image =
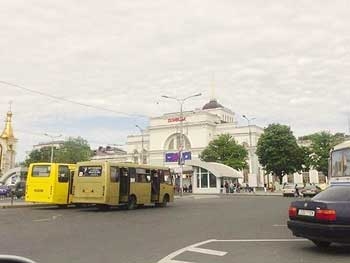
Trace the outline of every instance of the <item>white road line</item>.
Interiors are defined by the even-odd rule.
[[[197,247],[198,246],[213,242],[214,240],[207,240],[202,242],[196,243],[178,250],[170,254],[159,261],[156,263],[190,263],[192,262],[181,261],[183,262],[174,260],[172,259],[179,255],[187,251],[188,251],[188,249]]]
[[[247,242],[305,242],[309,240],[305,239],[300,239],[294,238],[292,239],[238,239],[224,240],[220,240],[212,239],[197,243],[191,245],[178,250],[174,252],[163,258],[159,261],[156,263],[193,263],[193,262],[174,260],[175,257],[187,251],[199,253],[212,255],[219,256],[223,256],[227,254],[227,252],[220,251],[208,249],[198,248],[198,246],[214,242],[238,242],[236,243],[242,242],[240,243]]]
[[[40,222],[51,221],[51,218],[42,218],[44,219],[40,219],[32,220],[35,222]]]
[[[287,225],[285,224],[275,224],[271,226],[275,227],[287,227]]]
[[[304,242],[309,240],[305,239],[294,238],[292,239],[243,239],[225,240],[212,240],[212,242]]]
[[[212,255],[219,256],[223,256],[227,254],[227,252],[220,251],[216,250],[206,249],[194,247],[192,248],[190,248],[186,251],[189,251],[199,253]]]
[[[37,219],[31,221],[35,222],[44,222],[56,220],[57,218],[62,216],[63,215],[60,214],[52,216],[52,218],[49,218]]]

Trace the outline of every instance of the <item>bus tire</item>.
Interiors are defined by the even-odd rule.
[[[135,195],[131,195],[129,198],[127,205],[127,209],[130,210],[132,210],[136,208],[137,206],[137,200]]]
[[[165,194],[161,203],[156,203],[156,207],[166,207],[168,202],[169,202],[169,195],[167,194]]]

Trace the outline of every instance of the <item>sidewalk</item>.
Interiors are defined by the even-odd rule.
[[[255,192],[248,192],[230,193],[187,193],[183,193],[185,194],[181,197],[181,196],[177,194],[173,197],[177,199],[179,198],[194,198],[200,196],[216,196],[218,197],[223,196],[221,197],[228,196],[273,196],[271,197],[276,196],[282,197],[282,193],[280,192],[269,192],[259,191]]]

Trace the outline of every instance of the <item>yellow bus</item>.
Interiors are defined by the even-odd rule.
[[[77,164],[76,171],[76,176],[73,183],[73,203],[84,204],[95,204],[100,208],[107,208],[111,206],[124,205],[129,209],[133,209],[141,205],[153,203],[157,206],[166,206],[168,202],[173,202],[174,198],[174,189],[171,183],[170,169],[165,167],[157,166],[141,165],[130,163],[122,163],[106,161],[90,161],[88,162],[81,162]]]
[[[71,203],[71,190],[73,179],[74,171],[76,166],[75,164],[55,163],[33,163],[29,166],[26,184],[26,188],[25,199],[26,202],[35,202],[52,204],[56,204],[62,207],[64,207]]]

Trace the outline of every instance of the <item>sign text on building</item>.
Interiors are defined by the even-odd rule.
[[[175,122],[185,121],[187,119],[184,117],[180,118],[182,117],[174,117],[172,118],[168,118],[168,123]]]

